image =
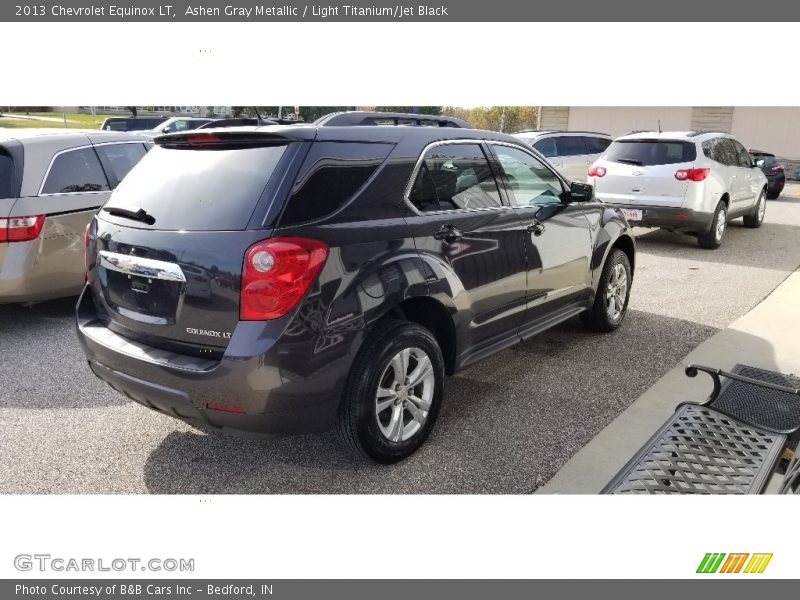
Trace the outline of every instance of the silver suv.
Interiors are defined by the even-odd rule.
[[[569,180],[583,181],[586,176],[587,169],[606,149],[611,144],[612,138],[609,134],[579,131],[535,130],[523,130],[513,135],[539,151],[549,162]]]
[[[129,170],[144,156],[150,146],[145,136],[130,133],[49,129],[0,129],[0,303],[39,301],[79,294],[84,282],[84,237],[88,223]]]
[[[729,134],[717,132],[650,132],[633,132],[616,139],[588,171],[588,182],[594,185],[597,197],[604,202],[619,206],[632,225],[661,228],[689,233],[697,236],[699,245],[704,248],[715,249],[721,245],[727,222],[743,216],[744,226],[752,228],[760,227],[765,216],[767,179],[741,143]]]

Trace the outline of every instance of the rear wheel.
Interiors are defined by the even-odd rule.
[[[699,233],[698,238],[698,243],[702,249],[715,249],[720,247],[727,225],[727,205],[721,200],[715,210],[709,231]]]
[[[346,445],[374,461],[386,464],[401,461],[417,450],[428,436],[438,416],[444,389],[444,364],[440,348],[431,332],[417,324],[398,320],[386,320],[378,325],[365,340],[352,369],[338,415],[337,432]]]
[[[628,302],[630,293],[631,275],[630,261],[624,252],[616,248],[611,250],[604,266],[592,308],[581,315],[584,325],[591,330],[603,332],[609,332],[615,330],[622,322],[627,311]]]
[[[760,227],[764,220],[766,209],[766,200],[765,191],[762,190],[757,200],[752,213],[749,215],[745,215],[743,219],[744,226],[750,228],[756,228]]]

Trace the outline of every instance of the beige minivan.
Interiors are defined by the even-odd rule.
[[[126,174],[146,153],[150,147],[147,137],[136,133],[59,129],[0,129],[0,303],[35,302],[79,294],[84,282],[84,237],[87,224]]]

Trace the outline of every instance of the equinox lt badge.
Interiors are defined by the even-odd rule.
[[[187,327],[186,332],[193,335],[199,335],[218,338],[223,339],[231,339],[231,332],[223,332]]]

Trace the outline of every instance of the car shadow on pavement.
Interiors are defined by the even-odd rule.
[[[30,305],[0,305],[0,340],[3,356],[13,356],[14,360],[0,360],[0,408],[7,407],[35,409],[50,408],[84,408],[125,404],[129,401],[94,377],[87,365],[76,336],[74,326],[74,308],[78,298],[73,297]]]
[[[713,327],[639,311],[631,311],[622,327],[611,335],[588,333],[577,318],[472,366],[449,379],[447,396],[438,422],[429,440],[410,459],[393,466],[379,466],[354,456],[338,444],[334,433],[270,440],[252,440],[181,430],[171,431],[149,455],[144,468],[144,482],[150,493],[531,493],[551,478],[566,461],[696,346],[718,331]]]
[[[713,263],[720,263],[790,272],[796,269],[800,263],[800,244],[796,243],[800,235],[800,227],[792,225],[765,222],[759,229],[745,228],[740,220],[729,222],[722,246],[714,250],[701,249],[697,244],[697,238],[686,234],[659,230],[640,235],[636,238],[637,248],[639,252],[671,259],[680,259]]]

